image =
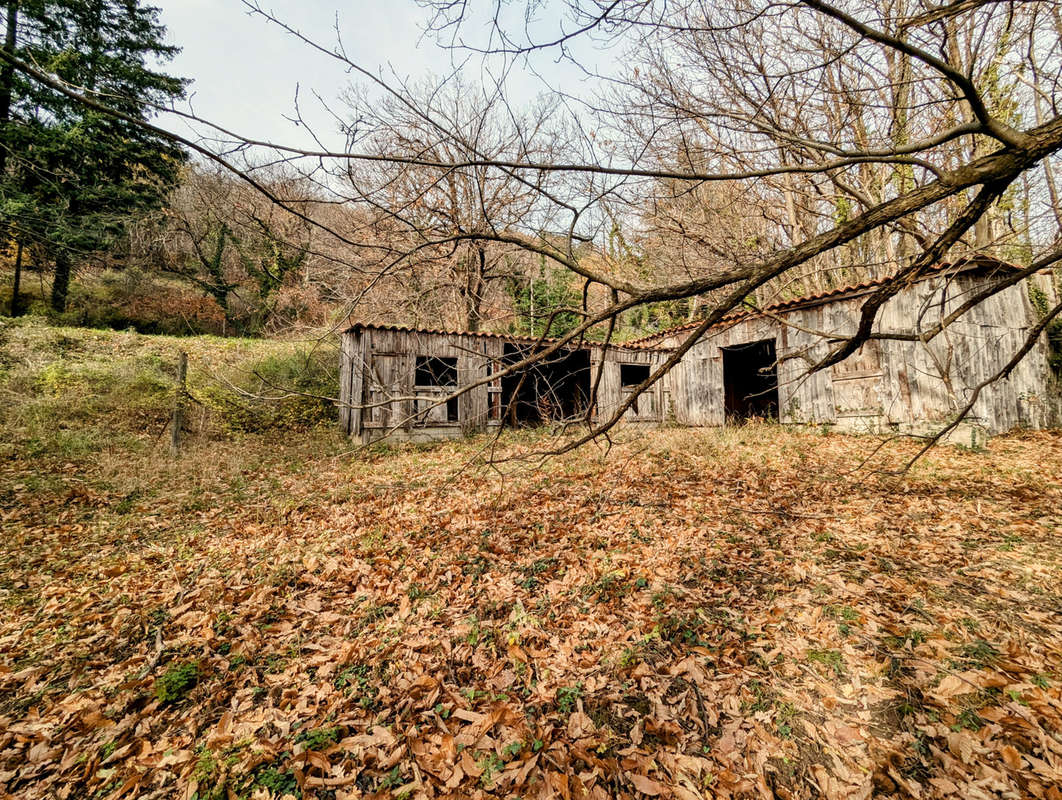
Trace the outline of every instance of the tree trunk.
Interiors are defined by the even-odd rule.
[[[71,274],[71,264],[69,256],[65,249],[60,248],[55,257],[55,273],[52,286],[51,299],[51,307],[55,312],[65,312]]]
[[[10,308],[10,316],[15,317],[20,316],[21,312],[20,291],[21,273],[22,269],[23,245],[19,241],[16,246],[16,255],[15,260],[13,285]]]
[[[990,246],[994,240],[992,221],[987,211],[976,222],[973,229],[974,241],[974,246],[978,251],[983,250]]]
[[[0,134],[3,134],[10,117],[10,110],[12,98],[14,79],[14,66],[9,62],[5,62],[0,72]],[[10,0],[7,4],[7,25],[3,50],[13,56],[16,44],[19,0]],[[0,145],[0,176],[4,173],[6,167],[7,143]],[[6,142],[6,136],[0,136]]]
[[[482,322],[481,312],[484,277],[486,269],[486,257],[485,250],[481,247],[477,247],[475,263],[468,277],[466,303],[466,330],[473,332],[479,331]]]
[[[92,16],[87,33],[90,40],[88,58],[89,69],[86,79],[85,87],[90,94],[95,92],[98,82],[99,64],[102,48],[101,31],[103,24],[103,0],[95,0],[91,7]]]

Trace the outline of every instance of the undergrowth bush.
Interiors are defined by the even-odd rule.
[[[210,298],[188,287],[131,268],[120,271],[106,270],[93,281],[80,280],[72,285],[67,310],[61,313],[46,311],[54,323],[63,325],[120,330],[132,329],[144,334],[191,335],[223,332],[225,321],[221,308]]]
[[[268,336],[291,328],[326,327],[335,307],[323,299],[315,289],[300,285],[284,285],[272,296],[267,308],[253,298],[254,292],[229,294],[227,314],[214,298],[201,289],[174,276],[143,269],[135,265],[121,268],[88,268],[80,270],[70,286],[66,310],[58,313],[51,308],[49,286],[37,269],[27,268],[23,275],[19,301],[19,314],[45,317],[54,325],[97,329],[134,330],[139,333],[179,336],[213,335],[226,336]],[[11,289],[13,274],[0,263],[0,315],[11,314]]]
[[[201,388],[195,397],[213,412],[227,430],[235,432],[257,433],[269,430],[295,430],[331,423],[336,417],[336,408],[331,398],[336,396],[338,380],[334,354],[324,347],[306,351],[301,349],[289,354],[269,356],[256,364],[245,379],[227,385],[215,383]]]
[[[299,347],[282,341],[205,337],[177,338],[100,330],[56,327],[41,317],[23,317],[16,320],[0,320],[0,387],[9,401],[0,405],[0,458],[6,453],[67,458],[85,457],[117,446],[158,447],[171,418],[176,390],[176,368],[179,349],[189,353],[186,433],[193,436],[302,430],[331,424],[337,414],[334,404],[338,381],[334,346]]]

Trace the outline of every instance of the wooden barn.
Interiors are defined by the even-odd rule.
[[[586,412],[591,390],[589,348],[566,348],[520,374],[500,375],[505,367],[525,359],[534,349],[537,339],[484,333],[455,332],[386,325],[353,325],[343,333],[341,345],[340,421],[345,431],[368,442],[390,435],[401,438],[432,440],[487,430],[506,423],[515,425],[553,418],[571,418]],[[459,388],[471,387],[469,391],[451,398]]]
[[[590,343],[563,348],[523,371],[502,375],[505,368],[521,361],[545,345],[537,339],[478,332],[461,332],[356,323],[342,334],[340,377],[340,422],[347,433],[369,442],[388,436],[416,440],[448,438],[502,426],[585,420],[599,371],[591,419],[614,411],[665,357],[662,351],[649,347],[604,346]],[[660,381],[641,396],[625,416],[629,422],[663,422],[670,407],[669,384]],[[469,387],[468,391],[452,398],[455,391]]]
[[[922,433],[952,418],[978,384],[997,372],[1021,346],[1037,319],[1024,282],[1003,290],[972,309],[929,341],[871,340],[845,361],[809,376],[806,368],[828,352],[831,338],[854,333],[861,304],[881,283],[867,283],[729,316],[695,343],[674,369],[638,398],[624,414],[625,422],[718,425],[754,417],[861,432],[896,431]],[[654,368],[665,361],[697,322],[620,345],[585,344],[563,348],[529,369],[508,375],[498,374],[543,345],[535,339],[501,335],[356,324],[343,332],[340,404],[343,430],[368,442],[389,435],[415,439],[432,439],[515,425],[548,421],[607,420]],[[1007,379],[984,388],[967,422],[989,435],[1019,427],[1042,428],[1059,422],[1059,393],[1049,365],[1049,346],[1045,336]],[[876,330],[885,332],[929,328],[1011,267],[990,259],[970,259],[940,270],[895,295],[881,311]],[[456,390],[472,386],[461,395],[450,397]]]

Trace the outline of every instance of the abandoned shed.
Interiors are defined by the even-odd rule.
[[[1039,319],[1030,302],[1025,282],[1006,288],[970,309],[937,336],[925,341],[871,340],[844,361],[809,376],[807,368],[829,352],[832,340],[855,332],[862,302],[883,282],[873,282],[779,303],[755,312],[736,314],[706,333],[684,356],[671,374],[674,419],[682,425],[718,425],[735,418],[766,415],[786,423],[827,425],[852,433],[892,430],[919,433],[949,420],[966,404],[977,386],[997,373],[1019,349]],[[1019,427],[1040,428],[1057,423],[1059,397],[1055,377],[1050,373],[1047,337],[1043,337],[1007,379],[989,384],[981,392],[966,421],[993,434]],[[992,259],[978,258],[943,267],[892,297],[878,315],[875,332],[927,331],[974,294],[1015,268]],[[688,325],[634,342],[639,346],[667,350],[676,347]]]
[[[610,413],[629,397],[635,388],[666,356],[656,348],[587,343],[563,348],[524,370],[501,375],[505,368],[523,360],[544,344],[537,339],[480,332],[456,332],[358,323],[347,329],[342,336],[340,375],[340,421],[345,432],[369,442],[388,435],[417,440],[440,439],[507,426],[586,419],[596,375],[601,372],[592,417]],[[640,396],[625,416],[632,422],[662,422],[670,405],[668,384],[660,381]],[[469,390],[455,397],[450,397],[460,388]]]
[[[966,312],[937,336],[925,341],[872,340],[843,362],[809,375],[806,369],[829,352],[831,341],[855,331],[861,304],[881,283],[875,281],[733,314],[705,333],[668,374],[631,402],[623,417],[626,422],[714,425],[751,418],[776,419],[783,423],[824,425],[855,432],[891,430],[920,433],[953,417],[978,385],[996,373],[1020,347],[1038,320],[1023,282],[1003,290]],[[343,430],[368,442],[392,433],[404,438],[433,439],[512,425],[564,420],[607,420],[698,324],[694,322],[621,345],[589,343],[562,348],[527,370],[502,376],[500,371],[530,355],[541,342],[526,337],[355,324],[345,331],[342,338],[340,407]],[[1043,337],[1007,380],[985,386],[967,421],[992,434],[1018,427],[1041,428],[1058,422],[1059,396],[1049,364],[1047,337]],[[980,257],[941,268],[892,297],[879,315],[875,331],[927,330],[972,295],[1013,267]]]
[[[513,426],[546,418],[571,418],[586,412],[591,390],[589,349],[573,347],[562,350],[523,372],[501,375],[505,367],[525,359],[536,346],[536,339],[477,332],[453,332],[386,325],[354,325],[343,334],[341,345],[340,419],[345,432],[371,442],[389,434],[415,439],[437,439],[481,431],[507,423]],[[450,394],[475,384],[470,390],[453,398]]]

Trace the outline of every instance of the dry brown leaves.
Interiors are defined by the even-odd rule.
[[[144,455],[119,454],[103,466],[14,462],[3,472],[0,650],[0,788],[12,797],[420,797],[695,798],[1032,797],[1062,800],[1062,621],[1060,555],[1062,437],[1046,434],[996,440],[987,455],[941,448],[905,479],[842,476],[874,443],[750,428],[744,432],[660,431],[601,460],[589,450],[508,477],[472,472],[444,481],[476,446],[467,444],[292,466],[282,443],[252,440],[216,444],[163,471]],[[211,466],[234,458],[231,448],[247,448],[239,467]]]

